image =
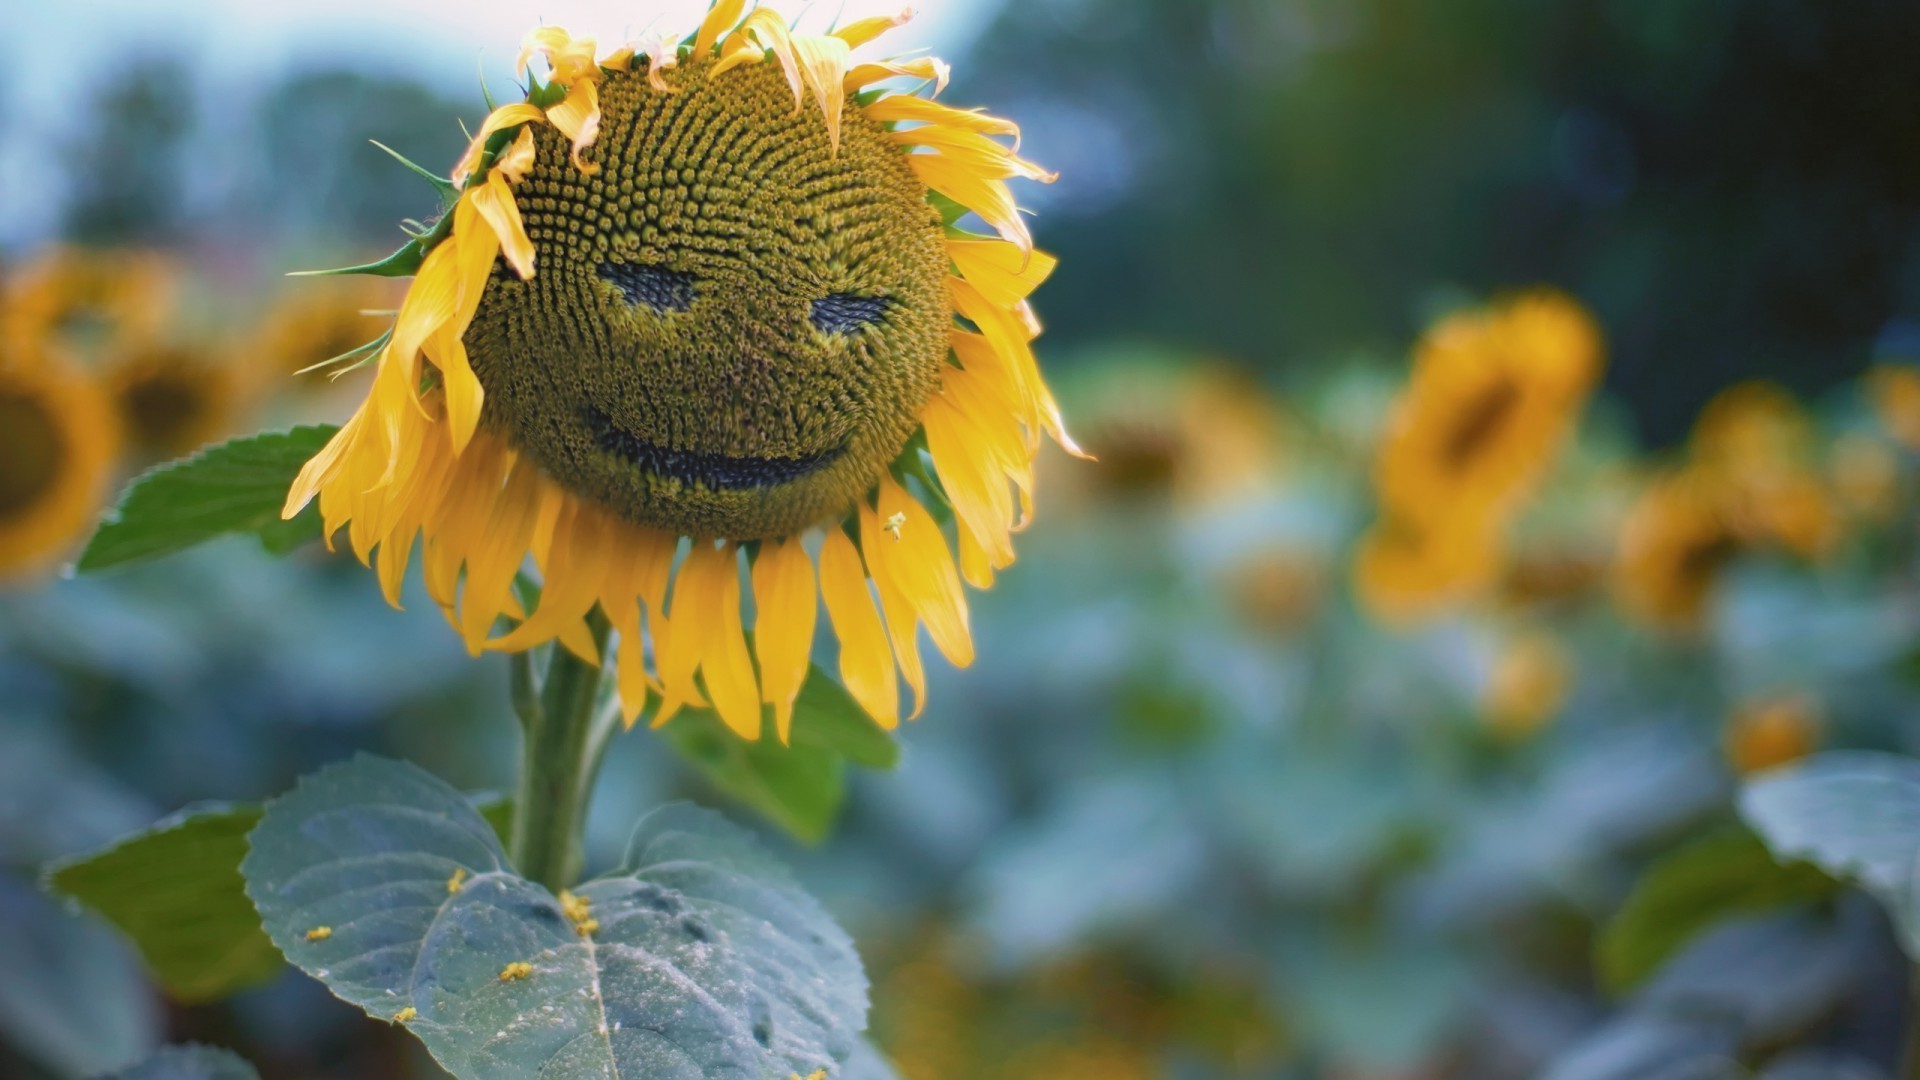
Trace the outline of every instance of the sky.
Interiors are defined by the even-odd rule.
[[[58,140],[104,72],[129,54],[162,50],[184,54],[206,81],[209,94],[242,94],[285,71],[340,65],[371,71],[403,67],[454,92],[473,88],[482,69],[492,86],[506,85],[521,38],[535,25],[554,25],[598,40],[603,50],[651,32],[692,30],[708,7],[707,0],[309,0],[71,0],[46,4],[0,0],[0,39],[48,46],[16,50],[0,80],[12,104],[0,150],[0,247],[17,250],[46,240],[56,215],[25,211],[56,197],[55,176],[44,165],[48,146]],[[924,49],[948,57],[961,52],[1002,0],[925,0],[924,13],[886,38],[887,52],[897,54]],[[779,0],[780,11],[799,16],[802,29],[823,30],[834,21],[899,12],[909,0]]]

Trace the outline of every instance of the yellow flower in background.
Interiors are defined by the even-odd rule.
[[[594,43],[548,27],[532,34],[521,62],[544,54],[550,81],[489,116],[454,172],[462,192],[431,242],[378,358],[371,395],[289,492],[289,516],[317,496],[329,536],[342,528],[395,602],[417,538],[427,587],[471,649],[525,650],[555,639],[590,662],[599,658],[586,616],[597,606],[618,630],[618,682],[629,723],[657,696],[656,724],[709,703],[742,738],[759,738],[767,705],[783,739],[810,660],[820,600],[839,643],[839,672],[850,693],[884,726],[899,721],[899,680],[925,697],[918,629],[955,665],[973,658],[963,581],[983,589],[1014,559],[1012,535],[1032,513],[1033,460],[1046,436],[1072,449],[1031,348],[1039,328],[1026,299],[1055,266],[1034,248],[1006,181],[1052,179],[1012,151],[1013,123],[878,86],[902,75],[941,88],[947,68],[932,58],[855,64],[850,54],[903,19],[862,19],[829,36],[795,34],[773,10],[720,0],[687,43],[594,56]],[[522,611],[513,580],[530,555],[543,577],[538,607]],[[999,235],[966,234],[951,222],[973,211]],[[951,545],[939,518],[949,508],[956,527]]]
[[[385,279],[346,277],[307,281],[274,302],[258,325],[236,344],[231,365],[249,385],[284,385],[290,376],[305,374],[298,384],[309,388],[326,385],[318,369],[329,362],[356,352],[390,322],[399,297]]]
[[[1805,694],[1786,694],[1752,700],[1739,706],[1728,720],[1725,737],[1725,747],[1729,762],[1738,773],[1746,775],[1768,770],[1804,757],[1816,747],[1823,722],[1818,703]]]
[[[1751,381],[1724,390],[1710,402],[1696,422],[1691,445],[1692,464],[1722,502],[1723,511],[1735,529],[1754,542],[1776,542],[1802,557],[1815,558],[1830,552],[1839,539],[1839,520],[1816,462],[1813,421],[1789,394],[1775,385]]]
[[[1721,570],[1741,549],[1740,539],[1726,518],[1707,481],[1697,474],[1684,472],[1656,479],[1630,510],[1621,528],[1615,571],[1615,594],[1627,613],[1654,626],[1677,631],[1698,630]]]
[[[1868,373],[1865,384],[1869,398],[1882,425],[1891,436],[1908,449],[1920,450],[1920,370],[1909,365],[1880,365]]]
[[[1556,637],[1542,630],[1519,635],[1506,642],[1496,657],[1481,695],[1481,709],[1488,727],[1500,737],[1515,741],[1527,739],[1551,722],[1562,711],[1573,687],[1575,671],[1572,656]]]
[[[123,430],[128,451],[144,460],[162,460],[183,456],[233,432],[241,408],[243,388],[239,376],[216,351],[150,341],[132,344],[114,356],[105,378]]]
[[[1431,617],[1486,590],[1498,578],[1508,526],[1556,462],[1601,374],[1602,344],[1597,325],[1579,304],[1563,294],[1542,290],[1521,295],[1502,304],[1451,316],[1432,329],[1417,346],[1412,374],[1395,405],[1375,463],[1374,482],[1380,518],[1355,555],[1356,588],[1363,603],[1385,622],[1405,623]]]
[[[93,523],[101,508],[118,449],[118,430],[111,404],[98,385],[45,350],[41,343],[23,335],[0,342],[0,579],[41,570],[58,561]]]
[[[1375,466],[1375,488],[1382,511],[1390,517],[1419,522],[1444,522],[1470,516],[1505,514],[1529,497],[1556,461],[1601,373],[1602,355],[1599,329],[1581,306],[1561,293],[1541,291],[1521,295],[1503,304],[1451,316],[1430,331],[1417,346],[1410,380],[1395,406]]]
[[[1472,519],[1432,531],[1410,521],[1390,519],[1377,524],[1361,538],[1353,563],[1353,583],[1359,601],[1374,617],[1392,626],[1410,626],[1435,617],[1481,594],[1498,580],[1500,567],[1499,542],[1485,519]]]
[[[1843,435],[1834,441],[1828,456],[1828,472],[1834,493],[1845,507],[1858,517],[1874,521],[1884,521],[1892,518],[1898,509],[1901,485],[1900,464],[1892,447],[1881,438],[1855,432]]]
[[[97,250],[55,246],[42,251],[13,271],[0,295],[0,317],[17,333],[36,340],[49,340],[88,358],[118,343],[149,339],[163,327],[174,305],[180,268],[159,253],[129,250]]]

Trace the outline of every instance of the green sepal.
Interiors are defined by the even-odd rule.
[[[459,195],[459,187],[449,179],[438,175],[405,157],[397,151],[376,140],[369,140],[372,144],[392,157],[403,166],[432,185],[440,197],[442,213],[451,210]]]
[[[290,272],[289,277],[319,277],[361,275],[395,278],[408,277],[417,274],[428,252],[443,234],[451,231],[451,215],[445,215],[428,234],[411,239],[392,254],[375,262],[348,267],[319,270]]]
[[[388,343],[394,332],[390,327],[374,340],[334,357],[309,366],[298,371],[295,375],[305,375],[323,370],[338,364],[345,364],[335,375],[340,375],[363,366],[371,361],[372,357]]]

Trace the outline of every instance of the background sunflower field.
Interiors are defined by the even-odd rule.
[[[618,739],[589,822],[589,861],[610,864],[641,810],[680,797],[755,828],[858,942],[872,982],[871,1040],[907,1080],[1873,1078],[1920,1076],[1911,973],[1920,951],[1920,17],[1910,2],[1795,0],[934,0],[905,34],[957,62],[951,101],[989,101],[1025,126],[1024,155],[1063,175],[1034,200],[1034,236],[1062,265],[1038,296],[1042,360],[1091,462],[1043,457],[1041,511],[997,588],[973,601],[974,668],[931,666],[928,713],[892,741],[843,754],[742,744],[690,721]],[[445,169],[487,109],[474,75],[509,82],[507,43],[541,19],[616,37],[704,3],[490,4],[459,18],[426,1],[249,6],[206,0],[159,18],[153,5],[90,0],[0,15],[9,40],[55,42],[0,74],[0,311],[0,1076],[94,1077],[186,1041],[229,1047],[269,1079],[439,1077],[423,1049],[286,968],[265,938],[219,935],[232,911],[167,892],[166,875],[79,861],[187,805],[250,805],[361,751],[409,759],[467,792],[510,789],[516,745],[504,659],[471,660],[423,599],[395,613],[352,559],[238,537],[121,573],[65,574],[120,488],[146,469],[239,434],[343,419],[366,387],[306,371],[375,337],[401,297],[388,283],[282,275],[377,257],[433,196],[368,138]],[[76,866],[92,866],[127,903],[74,902]],[[139,912],[170,911],[182,936],[156,951]]]

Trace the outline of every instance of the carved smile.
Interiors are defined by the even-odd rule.
[[[658,446],[619,427],[607,413],[589,406],[585,419],[599,447],[646,472],[719,491],[753,490],[779,486],[821,470],[840,458],[845,448],[836,448],[820,454],[796,458],[739,457],[674,450]]]

